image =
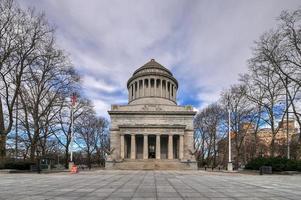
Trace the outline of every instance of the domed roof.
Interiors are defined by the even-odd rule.
[[[130,82],[136,79],[137,78],[148,76],[162,76],[167,78],[170,79],[175,82],[177,89],[178,87],[178,83],[176,79],[174,78],[172,73],[166,68],[157,62],[156,63],[155,59],[151,59],[150,61],[145,64],[141,67],[136,70],[130,78],[127,83],[127,87],[129,87]]]
[[[166,68],[159,63],[154,60],[156,59],[151,59],[150,61],[145,64],[141,67],[136,70],[136,71],[132,74],[135,75],[140,72],[143,71],[147,71],[149,69],[158,69],[163,71],[167,73],[172,76],[173,76],[171,72]]]

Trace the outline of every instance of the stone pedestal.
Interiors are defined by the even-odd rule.
[[[68,167],[69,170],[71,170],[71,169],[74,164],[74,162],[69,162]]]
[[[227,169],[227,171],[233,171],[233,167],[232,162],[228,162]]]

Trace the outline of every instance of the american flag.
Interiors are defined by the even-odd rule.
[[[71,99],[71,103],[74,108],[75,105],[77,100],[76,93],[72,93]]]

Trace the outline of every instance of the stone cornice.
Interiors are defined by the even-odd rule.
[[[129,124],[123,124],[125,125],[120,125],[117,127],[122,128],[166,128],[171,129],[169,128],[176,129],[185,129],[186,127],[186,125],[174,124],[175,125],[161,124],[137,124],[133,125]]]
[[[184,115],[193,116],[197,113],[194,111],[108,111],[109,115],[117,115],[121,114],[126,115],[134,115],[132,114],[141,115]]]

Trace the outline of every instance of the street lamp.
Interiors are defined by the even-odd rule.
[[[36,152],[37,154],[37,173],[40,174],[41,173],[40,160],[40,152],[37,148]]]

